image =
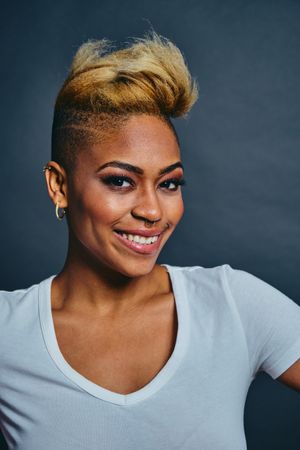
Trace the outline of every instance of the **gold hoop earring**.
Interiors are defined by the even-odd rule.
[[[64,217],[66,213],[65,209],[63,207],[62,210],[62,215],[60,215],[59,210],[59,202],[57,202],[56,205],[55,211],[57,219],[60,220],[62,220]]]

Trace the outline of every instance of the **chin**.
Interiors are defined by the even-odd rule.
[[[146,275],[150,273],[152,271],[156,264],[157,258],[151,258],[153,259],[148,258],[148,260],[141,261],[131,262],[125,260],[124,264],[121,263],[121,262],[117,264],[114,268],[114,270],[118,272],[127,277],[132,278]]]

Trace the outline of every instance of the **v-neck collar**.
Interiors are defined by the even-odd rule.
[[[70,366],[61,353],[56,336],[55,331],[52,313],[51,298],[51,291],[52,281],[56,276],[56,274],[42,281],[39,285],[39,316],[43,335],[48,352],[58,368],[66,377],[78,386],[93,396],[105,401],[120,405],[131,405],[146,399],[163,387],[174,374],[182,359],[187,346],[189,328],[188,323],[189,319],[188,306],[184,284],[183,272],[180,267],[166,264],[161,264],[168,272],[170,276],[176,308],[178,325],[175,345],[171,356],[163,367],[150,382],[140,389],[134,392],[127,394],[117,393],[100,386],[86,378]]]

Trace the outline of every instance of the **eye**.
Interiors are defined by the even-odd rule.
[[[167,188],[168,190],[173,191],[177,191],[179,186],[183,186],[186,185],[186,180],[183,178],[174,178],[166,180],[162,183],[161,183],[162,185],[167,184],[171,184],[175,185],[175,188],[169,189],[171,188]]]
[[[108,176],[101,178],[102,182],[113,189],[124,190],[134,186],[134,181],[130,178],[126,176],[122,175],[108,175]],[[170,178],[170,179],[163,181],[160,185],[163,189],[167,189],[169,191],[177,191],[179,186],[182,186],[186,184],[186,181],[182,178]]]
[[[129,183],[129,185],[133,185],[133,183],[131,179],[127,177],[123,176],[107,176],[109,177],[105,177],[102,179],[105,184],[108,185],[113,186],[116,188],[124,188],[123,182]],[[129,186],[125,186],[125,188],[127,187]]]

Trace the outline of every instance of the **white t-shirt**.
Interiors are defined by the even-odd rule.
[[[300,306],[275,288],[248,272],[236,269],[227,264],[209,268],[199,266],[183,267],[162,264],[169,272],[173,288],[178,319],[178,329],[175,347],[170,358],[162,369],[147,385],[135,392],[125,395],[105,389],[83,377],[68,364],[61,353],[56,339],[51,310],[50,291],[54,275],[26,289],[11,291],[0,291],[0,426],[10,449],[23,450],[241,450],[247,449],[243,422],[245,401],[249,387],[258,371],[266,371],[274,380],[300,357]]]

